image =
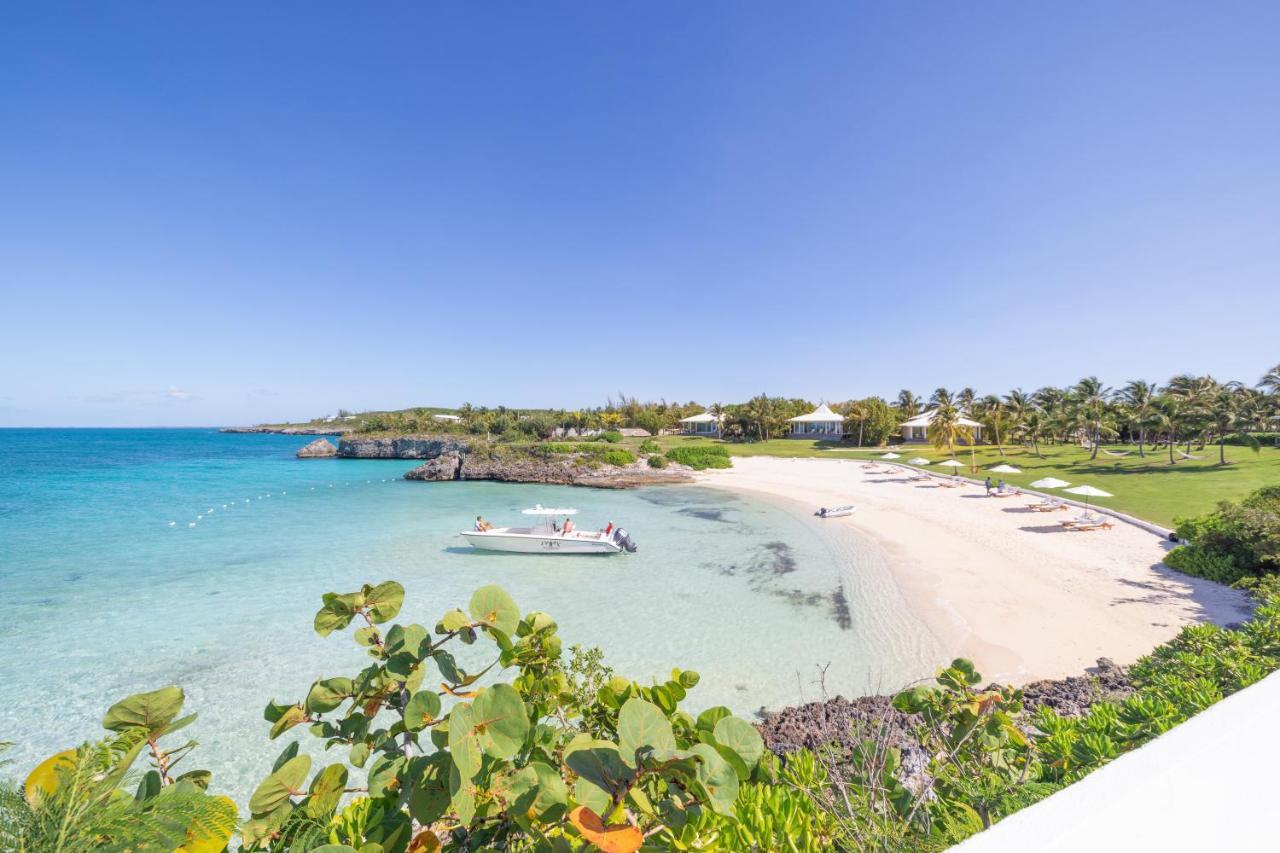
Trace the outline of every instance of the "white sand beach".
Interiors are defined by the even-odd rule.
[[[903,473],[877,474],[863,470],[864,459],[793,459],[751,457],[734,459],[734,468],[699,474],[702,485],[798,501],[811,508],[856,503],[854,516],[824,521],[835,529],[870,538],[880,546],[910,606],[952,656],[972,658],[985,677],[1011,683],[1079,674],[1102,656],[1126,665],[1175,635],[1183,625],[1208,621],[1224,624],[1240,621],[1250,613],[1247,597],[1229,588],[1174,572],[1160,564],[1168,543],[1142,528],[1119,521],[1109,530],[1070,533],[1059,524],[1077,511],[1042,513],[1029,510],[1030,497],[987,498],[982,487],[940,488],[933,482],[910,482]]]

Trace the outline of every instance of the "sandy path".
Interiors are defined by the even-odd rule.
[[[702,485],[799,501],[813,508],[851,503],[859,506],[855,516],[827,521],[867,536],[879,545],[913,611],[935,633],[950,656],[970,657],[986,677],[1014,683],[1077,674],[1103,656],[1127,665],[1191,623],[1209,621],[1227,624],[1248,617],[1247,597],[1229,588],[1174,572],[1159,564],[1167,546],[1160,538],[1133,525],[1117,522],[1113,530],[1075,533],[1062,530],[1058,522],[1076,512],[1040,513],[1025,509],[1031,498],[988,499],[977,485],[945,490],[931,483],[912,483],[900,474],[874,474],[863,470],[864,459],[735,458],[733,469],[699,474]]]

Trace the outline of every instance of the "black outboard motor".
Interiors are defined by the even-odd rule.
[[[634,553],[638,547],[634,544],[625,530],[619,527],[615,529],[612,537],[612,541],[628,553]]]

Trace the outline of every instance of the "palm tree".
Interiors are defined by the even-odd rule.
[[[1107,402],[1112,392],[1095,377],[1086,377],[1074,386],[1072,394],[1075,405],[1075,421],[1088,437],[1092,446],[1089,460],[1096,460],[1103,434],[1113,432],[1108,421]]]
[[[1039,409],[1030,409],[1022,418],[1016,427],[1017,434],[1031,441],[1035,455],[1039,458],[1044,458],[1038,448],[1038,441],[1048,427],[1048,419]]]
[[[898,394],[894,406],[899,412],[903,416],[908,419],[920,413],[921,401],[914,393],[907,389],[903,389]]]
[[[1005,457],[1001,439],[1001,425],[1007,415],[1002,400],[995,395],[987,395],[975,404],[975,413],[992,432],[999,455],[1003,458]]]
[[[855,421],[858,423],[858,431],[857,446],[862,447],[863,430],[866,420],[870,417],[870,412],[865,402],[857,401],[848,405],[843,412],[848,420]]]
[[[952,405],[953,401],[952,394],[944,387],[939,387],[933,393],[930,399],[930,405],[935,407],[948,406]]]
[[[1177,396],[1166,394],[1154,399],[1150,424],[1157,433],[1165,436],[1168,444],[1169,456],[1169,464],[1176,464],[1176,460],[1174,455],[1179,433],[1184,417],[1184,409],[1185,403]]]
[[[1260,452],[1260,444],[1250,431],[1254,423],[1247,406],[1247,397],[1242,393],[1245,389],[1237,382],[1229,382],[1220,386],[1207,402],[1208,412],[1219,448],[1221,465],[1227,464],[1225,457],[1225,441],[1228,436],[1237,435],[1256,453]]]
[[[1152,412],[1152,405],[1156,395],[1156,385],[1142,380],[1133,380],[1126,384],[1120,393],[1120,399],[1127,408],[1132,421],[1138,428],[1138,449],[1140,457],[1145,458],[1145,428]]]
[[[972,433],[970,428],[960,423],[960,413],[954,405],[944,404],[938,406],[929,425],[928,432],[930,441],[937,449],[946,449],[952,459],[955,459],[955,446],[957,442],[962,440],[972,445]]]
[[[976,394],[972,388],[966,387],[957,394],[955,400],[956,405],[963,411],[967,411],[972,412]]]
[[[1266,373],[1258,383],[1258,387],[1273,395],[1280,395],[1280,364],[1277,364]]]

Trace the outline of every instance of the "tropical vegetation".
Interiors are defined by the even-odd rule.
[[[195,747],[160,745],[195,719],[181,714],[184,696],[176,686],[128,697],[107,710],[107,737],[52,756],[31,771],[22,788],[0,788],[0,847],[6,850],[226,850],[320,850],[331,853],[498,849],[519,850],[941,850],[1093,771],[1280,667],[1280,583],[1273,574],[1254,585],[1259,605],[1252,619],[1238,628],[1191,626],[1130,668],[1133,693],[1122,700],[1097,700],[1080,716],[1066,717],[1045,706],[1026,711],[1022,690],[983,683],[971,662],[956,659],[930,682],[895,695],[891,708],[912,722],[907,745],[873,724],[859,730],[855,748],[769,754],[756,727],[718,706],[693,715],[680,707],[699,676],[676,668],[666,680],[644,685],[613,674],[596,650],[573,649],[566,662],[555,621],[544,612],[524,612],[497,586],[478,588],[466,608],[446,611],[434,627],[395,623],[405,592],[394,580],[323,598],[312,627],[322,636],[348,631],[368,662],[352,674],[319,679],[296,701],[270,702],[263,713],[273,739],[302,728],[333,758],[319,768],[295,740],[275,758],[240,815],[230,799],[209,792],[213,780],[205,770],[176,770]],[[454,654],[458,645],[489,649],[488,665],[468,671]],[[905,746],[924,758],[906,765]]]

